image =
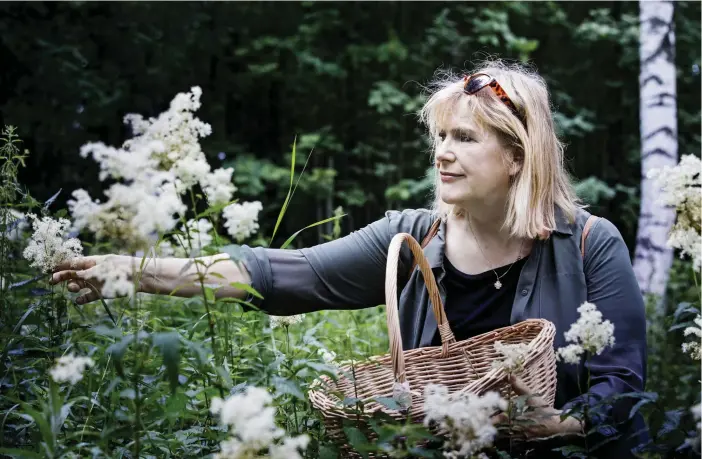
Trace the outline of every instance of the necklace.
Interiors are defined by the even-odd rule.
[[[493,285],[498,291],[502,286],[500,279],[503,277],[511,270],[512,266],[521,259],[521,255],[524,242],[523,238],[521,243],[517,258],[501,276],[492,268],[493,264],[486,256],[481,247],[473,230],[471,222],[470,216],[468,216],[468,221],[471,232],[475,241],[478,246],[481,253],[485,259],[488,263],[496,277],[496,281]]]

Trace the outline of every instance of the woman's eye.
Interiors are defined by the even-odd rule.
[[[460,139],[461,142],[469,142],[473,141],[473,139],[470,135],[466,134],[461,134]]]
[[[442,141],[444,141],[446,137],[446,133],[444,131],[440,131],[442,132],[439,132],[437,137]]]

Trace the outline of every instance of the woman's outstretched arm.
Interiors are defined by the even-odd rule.
[[[228,297],[245,298],[247,292],[230,284],[251,284],[250,276],[243,263],[233,261],[225,254],[193,258],[142,258],[117,255],[86,256],[58,266],[52,276],[51,283],[67,282],[68,290],[75,293],[87,288],[91,289],[76,299],[78,305],[97,300],[102,295],[106,293],[103,289],[106,271],[115,270],[130,273],[138,273],[139,281],[138,291],[145,293],[169,295],[184,297],[191,297],[202,293],[202,280],[206,285],[219,287],[216,292],[217,297]],[[143,269],[140,268],[143,260]]]

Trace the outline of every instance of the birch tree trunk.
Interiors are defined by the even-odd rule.
[[[676,165],[678,161],[675,44],[673,15],[674,5],[672,1],[640,1],[640,112],[641,158],[641,201],[634,264],[634,270],[642,292],[663,297],[673,259],[673,251],[666,244],[669,232],[675,221],[675,210],[655,203],[659,192],[652,181],[645,177],[650,169]]]

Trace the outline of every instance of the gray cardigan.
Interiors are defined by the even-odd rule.
[[[643,390],[645,381],[646,353],[646,328],[643,298],[633,272],[629,252],[617,228],[603,217],[594,223],[587,238],[585,259],[581,258],[580,239],[585,222],[590,214],[579,209],[575,222],[569,223],[558,209],[556,230],[548,240],[536,241],[520,276],[511,314],[512,324],[530,318],[546,318],[556,325],[555,348],[565,346],[564,333],[578,317],[577,308],[585,301],[592,302],[615,327],[615,345],[591,360],[591,394],[598,398],[620,393]],[[288,250],[243,247],[243,261],[252,278],[252,286],[265,298],[261,300],[250,299],[256,306],[272,315],[290,315],[326,309],[356,309],[385,304],[384,285],[387,251],[391,238],[399,232],[407,232],[420,242],[431,226],[434,217],[428,210],[387,211],[384,217],[342,238],[309,248]],[[399,313],[404,350],[430,345],[437,328],[423,279],[418,270],[408,273],[412,264],[409,250],[405,244],[400,258],[402,274]],[[559,363],[557,369],[558,380],[555,407],[560,408],[580,395],[578,377],[584,390],[586,382],[584,367]],[[445,222],[424,250],[438,283],[445,304],[444,274]]]

